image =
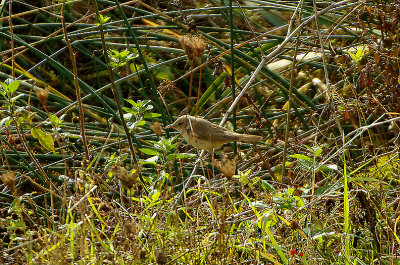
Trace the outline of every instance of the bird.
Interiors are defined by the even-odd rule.
[[[205,119],[191,116],[189,115],[183,115],[178,118],[174,123],[165,127],[167,129],[174,129],[178,131],[189,144],[198,149],[206,150],[211,152],[212,150],[220,148],[223,144],[236,141],[252,143],[259,141],[261,141],[263,137],[256,135],[240,134],[229,130],[221,126],[216,125]]]

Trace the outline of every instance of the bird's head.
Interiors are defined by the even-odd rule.
[[[180,132],[181,132],[189,127],[190,129],[192,123],[194,119],[192,116],[188,115],[184,115],[180,117],[174,122],[174,123],[165,127],[167,129],[174,129]]]

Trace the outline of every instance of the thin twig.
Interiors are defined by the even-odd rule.
[[[293,98],[293,85],[295,77],[295,71],[297,63],[297,56],[300,43],[300,32],[299,30],[296,40],[295,50],[293,56],[291,72],[290,73],[291,77],[289,89],[287,110],[286,119],[285,135],[283,155],[282,158],[282,173],[281,171],[282,178],[286,176],[286,164],[288,145],[290,122],[291,106]],[[296,8],[296,9],[291,18],[290,23],[289,30],[296,20],[300,21],[304,2],[300,1]]]
[[[356,134],[354,137],[349,140],[338,150],[329,157],[319,164],[317,168],[314,170],[317,170],[326,164],[334,157],[341,153],[344,148],[348,146],[359,136],[368,129],[385,124],[396,121],[400,121],[400,116],[392,119],[383,121],[381,122],[376,122],[381,119],[385,114],[384,114],[371,124],[361,127],[347,134],[345,138],[347,138],[352,135]]]
[[[72,207],[68,209],[68,213],[71,213],[82,201],[86,198],[96,189],[97,189],[98,186],[96,185],[94,185],[85,195],[81,197],[79,201],[75,203]]]
[[[85,152],[85,156],[88,161],[90,159],[89,154],[87,143],[85,130],[84,113],[81,96],[79,82],[78,74],[75,55],[70,42],[68,38],[67,33],[65,21],[65,2],[63,2],[62,9],[62,25],[64,34],[64,38],[69,51],[70,56],[73,69],[74,79],[75,90],[77,98],[79,114],[80,132],[81,132],[82,142]]]

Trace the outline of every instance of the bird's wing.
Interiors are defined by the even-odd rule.
[[[225,128],[211,123],[207,125],[213,128],[202,127],[204,126],[199,125],[196,131],[197,132],[197,136],[201,139],[213,141],[222,142],[236,141],[239,139],[237,135],[232,134],[232,132]]]

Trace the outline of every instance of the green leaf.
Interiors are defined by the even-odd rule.
[[[55,124],[59,124],[59,118],[55,115],[51,113],[50,114],[49,119],[51,123]]]
[[[54,142],[53,138],[49,132],[46,132],[44,131],[40,128],[32,128],[31,130],[32,136],[38,139],[40,144],[46,149],[54,152],[55,151]]]
[[[156,79],[160,81],[167,79],[165,80],[172,80],[174,79],[174,75],[171,70],[171,67],[164,65],[159,65],[161,66],[156,66],[158,67],[151,72],[155,75],[155,79]]]
[[[320,170],[323,171],[327,170],[325,171],[338,171],[338,166],[334,164],[330,164],[322,166],[318,169]]]
[[[124,99],[125,101],[129,103],[136,108],[138,108],[138,107],[137,103],[133,100],[129,99]]]
[[[250,169],[243,173],[242,171],[238,170],[240,171],[238,171],[239,175],[234,175],[233,178],[238,178],[240,182],[244,184],[245,185],[247,185],[249,182],[248,176],[249,177],[251,173],[251,169]]]
[[[168,152],[172,150],[173,151],[176,149],[177,143],[173,143],[175,144],[172,144],[165,146],[165,148]],[[195,154],[194,156],[196,156]]]
[[[155,155],[157,156],[153,156],[145,160],[140,160],[139,163],[143,165],[149,164],[150,165],[157,165],[156,161],[159,159],[159,156]]]
[[[294,191],[295,191],[294,188],[289,188],[286,190],[286,194],[290,196],[293,195]]]
[[[123,110],[127,112],[128,113],[135,115],[137,115],[138,111],[137,109],[127,108],[129,107],[123,107]]]
[[[246,185],[247,184],[249,183],[248,176],[249,175],[243,174],[241,171],[240,173],[240,182],[241,182]]]
[[[312,161],[312,159],[302,154],[293,154],[295,155],[291,155],[288,157],[299,159],[301,160]]]
[[[176,154],[169,154],[167,157],[168,161],[170,161],[174,159],[180,159],[196,157],[197,156],[196,154],[184,153],[178,153]]]
[[[299,159],[298,161],[297,159],[297,164],[300,168],[302,170],[306,171],[310,171],[314,169],[315,168],[313,162],[313,161],[309,160],[311,161],[305,160]]]
[[[264,229],[276,225],[279,220],[275,212],[271,210],[265,212],[258,221],[258,227],[262,229]]]
[[[365,52],[364,48],[361,49],[361,48],[357,50],[356,55],[357,59],[360,60],[361,60],[361,59],[363,56]]]
[[[315,193],[317,195],[323,195],[325,192],[326,191],[331,188],[332,188],[332,185],[325,185],[321,187],[316,190]]]
[[[319,147],[315,150],[314,154],[317,158],[322,152],[323,150],[323,147],[321,146]]]
[[[30,129],[32,128],[32,117],[28,114],[30,113],[25,112],[24,109],[20,109],[20,111],[16,110],[20,113],[18,118],[17,119],[17,123],[20,125]]]
[[[296,206],[299,207],[303,207],[304,206],[304,202],[302,201],[300,197],[296,196],[294,196],[294,198],[296,202]]]
[[[11,122],[12,124],[13,119],[10,117],[5,117],[7,118],[3,118],[0,122],[0,131],[4,128],[2,127],[6,127],[10,126]]]
[[[130,60],[134,58],[135,54],[134,54],[130,51],[127,49],[121,51],[120,52],[116,50],[108,50],[107,52],[110,59],[110,64],[112,68],[116,69],[126,65],[126,63]]]
[[[162,139],[162,141],[161,141],[163,145],[167,147],[171,145],[179,136],[180,135],[175,135],[175,136],[168,139]]]
[[[142,120],[138,120],[140,121],[137,121],[131,124],[129,127],[130,130],[134,130],[136,127],[140,127],[146,124],[146,121]]]
[[[354,62],[358,62],[356,55],[349,51],[347,51],[347,52],[353,60]]]
[[[3,83],[0,82],[1,85],[0,90],[0,95],[4,98],[6,98],[6,92],[4,88]]]
[[[269,184],[266,180],[262,180],[262,187],[263,189],[268,191],[271,192],[275,190],[274,187]]]
[[[7,84],[9,85],[5,87],[8,87],[4,89],[8,92],[8,94],[11,96],[16,92],[20,84],[20,81],[16,80],[10,82],[10,80],[9,78],[7,81],[6,79],[6,83],[9,82],[11,83]]]
[[[152,202],[153,202],[157,201],[160,197],[161,193],[159,191],[155,190],[153,191],[149,194],[149,196],[150,198]]]
[[[132,63],[129,64],[130,70],[132,73],[136,73],[140,71],[141,69],[142,71],[142,67],[141,66],[137,64],[132,62]],[[135,76],[136,78],[138,77],[136,76]]]
[[[198,110],[201,110],[202,108],[208,101],[212,96],[218,89],[218,88],[224,84],[224,82],[225,78],[229,75],[225,72],[223,72],[217,79],[213,81],[213,82],[207,89],[204,93],[199,100],[198,105]],[[196,108],[193,108],[191,115],[194,115],[196,111]]]
[[[106,22],[110,20],[110,17],[104,16],[101,14],[99,14],[98,17],[98,23],[95,24],[100,25],[100,24],[102,25],[106,23]]]
[[[159,152],[159,151],[153,149],[147,148],[139,148],[139,150],[145,154],[153,156],[161,154]]]
[[[55,116],[57,115],[51,114],[50,113],[49,119],[51,123],[54,127],[61,127],[61,126],[63,122],[63,120],[65,116],[65,114],[59,117]]]
[[[161,116],[161,114],[157,113],[145,113],[143,117],[146,119],[151,119],[156,118]]]

